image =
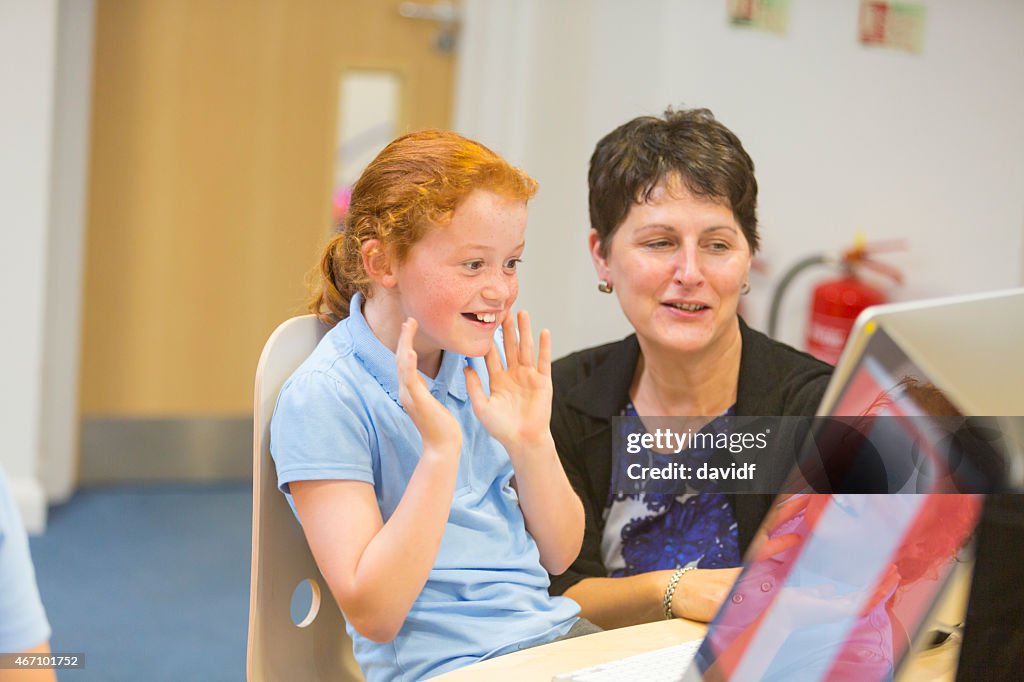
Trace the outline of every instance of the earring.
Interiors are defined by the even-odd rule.
[[[746,295],[750,293],[751,289],[749,282],[744,282],[744,283],[741,289],[741,295]]]
[[[613,286],[607,280],[603,279],[598,282],[597,287],[600,292],[607,294],[611,294],[613,291]]]

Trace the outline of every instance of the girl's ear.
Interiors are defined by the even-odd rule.
[[[385,288],[392,288],[397,285],[396,270],[393,266],[393,259],[379,239],[371,239],[364,242],[361,246],[361,252],[364,270],[371,279],[378,285]]]

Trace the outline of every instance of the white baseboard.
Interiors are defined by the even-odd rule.
[[[46,494],[40,480],[30,476],[20,476],[8,475],[8,480],[13,498],[18,508],[25,526],[28,533],[33,535],[42,533],[46,530],[47,512]]]

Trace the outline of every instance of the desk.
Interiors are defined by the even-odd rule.
[[[554,675],[676,644],[703,636],[706,625],[680,619],[675,619],[612,630],[535,647],[485,661],[433,678],[439,682],[549,682]],[[898,677],[899,682],[943,682],[953,680],[959,653],[959,638],[951,638],[943,646],[916,655]]]
[[[439,682],[465,682],[485,680],[489,682],[550,682],[554,675],[703,637],[706,625],[680,619],[675,619],[645,624],[578,637],[532,648],[485,661],[433,678]]]

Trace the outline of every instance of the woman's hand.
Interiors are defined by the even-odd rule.
[[[680,579],[672,598],[672,611],[674,616],[702,622],[710,622],[726,599],[742,569],[737,567],[734,568],[708,569],[699,569],[687,572]],[[664,582],[666,586],[673,571],[659,571],[665,574]]]
[[[496,347],[492,346],[484,358],[489,375],[490,395],[485,394],[479,376],[471,368],[466,368],[467,386],[475,414],[491,435],[501,443],[512,454],[534,445],[547,444],[551,439],[549,428],[552,403],[552,389],[550,359],[550,333],[544,329],[540,335],[538,356],[534,359],[534,348],[529,318],[527,311],[518,311],[518,337],[510,313],[503,323],[503,339],[507,368],[502,366]]]
[[[458,454],[461,449],[462,437],[460,426],[455,418],[429,391],[423,378],[419,373],[417,367],[417,355],[413,348],[413,342],[418,326],[416,319],[408,318],[402,326],[396,352],[396,361],[399,384],[399,400],[421,435],[425,452],[429,449]]]

